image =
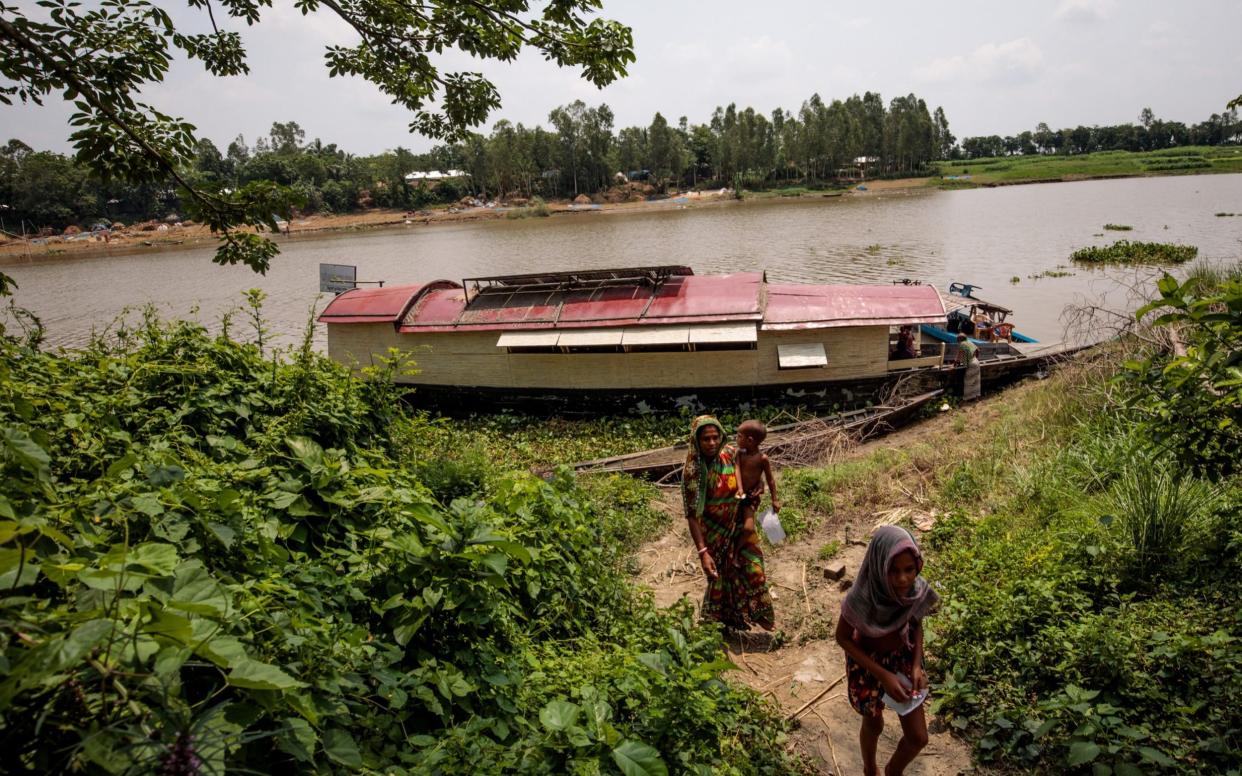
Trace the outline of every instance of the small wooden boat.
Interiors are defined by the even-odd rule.
[[[981,361],[1004,355],[1023,355],[1012,346],[1013,342],[1031,344],[1038,341],[1017,331],[1012,322],[1007,320],[1013,311],[1006,307],[974,297],[974,291],[982,287],[964,283],[951,282],[948,292],[942,297],[947,312],[944,324],[922,324],[921,329],[922,334],[947,344],[951,354],[956,355],[957,334],[965,333],[978,348],[978,354]]]
[[[360,370],[395,349],[411,353],[418,370],[395,378],[415,389],[410,400],[449,413],[501,408],[587,414],[762,403],[845,408],[865,405],[898,378],[911,383],[911,391],[943,388],[955,375],[948,362],[955,351],[932,333],[899,358],[893,343],[901,327],[944,327],[949,313],[938,290],[926,285],[824,285],[769,283],[763,271],[701,276],[687,267],[676,265],[483,277],[346,291],[331,301],[318,319],[327,325],[329,356]]]

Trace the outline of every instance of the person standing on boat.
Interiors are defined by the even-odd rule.
[[[965,365],[965,371],[962,396],[964,401],[970,401],[978,398],[980,394],[980,370],[978,358],[978,347],[964,334],[958,333],[957,338],[958,349],[954,365]]]
[[[739,473],[736,466],[737,447],[725,442],[724,428],[713,416],[697,417],[692,423],[689,450],[683,470],[682,490],[686,519],[708,584],[700,614],[704,619],[718,621],[730,628],[746,631],[752,623],[771,631],[774,627],[774,612],[766,581],[763,556],[756,532],[744,532],[737,494]]]

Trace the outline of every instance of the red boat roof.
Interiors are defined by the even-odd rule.
[[[769,284],[763,326],[764,330],[776,330],[868,325],[900,325],[926,323],[943,323],[947,314],[938,291],[931,285],[815,285]]]
[[[331,301],[318,320],[331,324],[391,322],[400,332],[497,331],[533,329],[609,328],[626,326],[740,322],[753,321],[770,330],[868,325],[896,325],[943,322],[946,314],[940,296],[932,286],[880,286],[767,284],[763,272],[702,276],[676,273],[656,283],[638,281],[582,286],[541,282],[466,289],[454,282],[442,280],[426,284],[351,290]]]
[[[450,281],[439,280],[423,285],[407,285],[368,289],[358,288],[344,292],[333,299],[319,316],[319,322],[339,324],[393,322],[401,319],[410,305],[424,293],[441,288],[449,288],[457,286]]]

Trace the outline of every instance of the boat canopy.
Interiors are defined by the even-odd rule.
[[[942,300],[934,287],[927,285],[913,285],[905,286],[768,284],[763,330],[787,330],[872,325],[909,325],[925,323],[943,323],[946,313]]]
[[[943,323],[947,311],[939,295],[932,286],[901,286],[769,284],[761,271],[699,276],[686,267],[670,265],[564,273],[540,273],[467,279],[461,283],[441,280],[426,284],[348,291],[331,301],[318,320],[331,324],[390,323],[401,333],[473,331],[519,332],[532,330],[615,329],[623,345],[755,341],[758,326],[765,330]],[[546,347],[534,342],[513,347]]]

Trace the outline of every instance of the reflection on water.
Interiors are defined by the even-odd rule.
[[[1121,238],[1194,244],[1208,261],[1237,260],[1242,253],[1242,218],[1217,218],[1215,212],[1242,212],[1242,174],[1129,179],[946,192],[923,190],[883,195],[749,202],[641,213],[584,213],[541,219],[406,228],[319,238],[286,239],[266,278],[242,268],[214,266],[209,248],[98,258],[60,258],[11,263],[3,269],[19,282],[18,302],[36,311],[47,327],[49,344],[67,346],[84,344],[93,329],[105,327],[124,309],[155,302],[165,315],[190,315],[212,324],[224,310],[241,304],[244,289],[263,288],[272,329],[286,343],[298,338],[316,299],[319,262],[357,264],[359,278],[397,284],[477,275],[674,263],[689,264],[700,274],[765,269],[772,281],[885,283],[911,277],[945,288],[952,279],[981,286],[980,296],[1014,309],[1019,330],[1045,341],[1062,339],[1061,313],[1066,304],[1088,301],[1116,306],[1125,304],[1124,286],[1135,280],[1135,271],[1070,268],[1071,277],[1030,277],[1066,264],[1072,250]],[[1103,233],[1105,222],[1134,226],[1126,233]]]

